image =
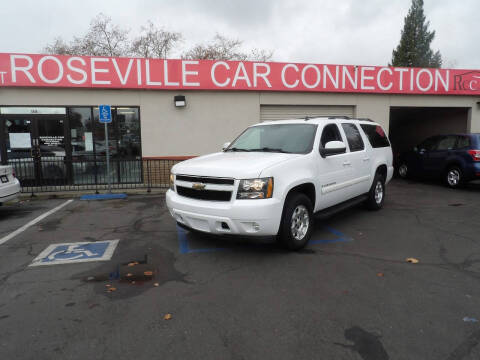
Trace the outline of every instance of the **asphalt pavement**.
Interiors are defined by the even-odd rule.
[[[221,238],[191,233],[178,227],[169,214],[162,195],[133,195],[124,200],[82,201],[77,198],[66,204],[67,199],[27,200],[0,208],[0,240],[51,210],[64,206],[23,230],[0,245],[0,359],[339,359],[382,360],[386,359],[471,360],[480,358],[480,185],[473,185],[461,190],[451,190],[435,183],[394,180],[387,188],[386,206],[379,212],[369,212],[359,205],[318,223],[310,244],[300,252],[285,252],[270,239]],[[75,262],[101,252],[107,257],[101,261]],[[63,262],[56,263],[63,251]],[[406,262],[411,257],[419,263]]]

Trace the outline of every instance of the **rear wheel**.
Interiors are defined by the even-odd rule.
[[[457,166],[452,166],[447,169],[445,176],[445,181],[447,185],[451,188],[458,188],[462,186],[464,182],[463,173],[461,169]]]
[[[382,174],[376,173],[375,177],[369,192],[368,193],[368,197],[366,201],[366,205],[369,210],[380,210],[383,206],[385,195],[385,180]]]
[[[403,179],[404,179],[408,178],[409,174],[409,170],[407,164],[402,162],[398,169],[398,175]]]
[[[301,193],[297,193],[287,197],[282,217],[278,238],[281,244],[289,250],[298,250],[304,247],[308,242],[312,234],[314,221],[313,216],[313,207],[309,198],[305,195]]]

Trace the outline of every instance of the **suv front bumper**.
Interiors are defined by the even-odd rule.
[[[275,199],[235,200],[227,202],[198,200],[180,196],[172,190],[168,190],[166,194],[166,200],[167,206],[173,218],[178,222],[185,226],[195,230],[215,234],[226,234],[256,236],[268,236],[277,235],[283,208],[283,204],[279,200]]]

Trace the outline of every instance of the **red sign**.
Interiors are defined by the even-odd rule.
[[[197,60],[165,60],[161,59],[67,56],[28,54],[15,54],[1,53],[0,58],[0,87],[51,87],[174,90],[244,90],[267,91],[324,92],[360,93],[425,94],[480,95],[480,70],[381,67],[372,66],[334,65],[265,62]]]

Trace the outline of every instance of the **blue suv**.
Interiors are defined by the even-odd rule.
[[[480,134],[453,134],[451,135],[439,135],[428,138],[422,142],[412,150],[401,154],[398,163],[398,175],[402,178],[417,176],[419,177],[442,178],[448,187],[457,188],[469,181],[480,179]]]

